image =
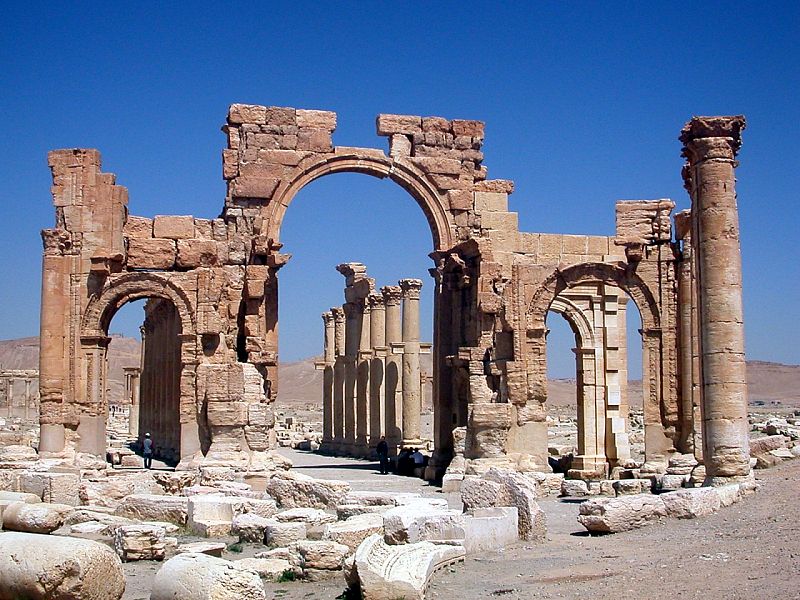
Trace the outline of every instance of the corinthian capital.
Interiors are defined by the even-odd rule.
[[[727,116],[693,117],[682,129],[679,139],[684,145],[682,155],[692,164],[712,159],[734,160],[742,143],[741,132],[746,128],[746,122],[743,115]]]
[[[417,279],[403,279],[398,282],[402,291],[404,298],[419,299],[420,297],[420,291],[423,284],[421,280]]]

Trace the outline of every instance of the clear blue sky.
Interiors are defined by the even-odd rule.
[[[368,2],[256,3],[89,3],[7,4],[0,30],[0,108],[4,117],[0,161],[0,339],[38,334],[41,246],[39,230],[53,225],[46,151],[62,147],[94,147],[101,150],[105,167],[129,188],[131,213],[218,216],[224,196],[220,155],[225,140],[219,129],[230,103],[241,102],[335,110],[340,116],[334,143],[385,148],[385,140],[375,135],[374,118],[380,111],[486,120],[485,162],[492,177],[515,179],[517,190],[510,201],[526,231],[613,234],[615,199],[672,197],[681,209],[689,204],[681,183],[678,131],[693,114],[746,114],[748,124],[738,172],[749,358],[800,363],[798,317],[800,271],[793,248],[800,220],[796,206],[800,184],[798,92],[800,88],[799,3],[652,3],[409,3]],[[339,174],[313,183],[300,193],[287,214],[282,242],[294,258],[281,272],[281,354],[287,360],[320,352],[323,309],[340,302],[343,280],[332,266],[346,260],[362,260],[382,285],[408,275],[423,278],[430,294],[430,235],[418,206],[391,182]],[[132,333],[142,312],[124,310],[111,328]],[[567,377],[573,370],[572,356],[560,351],[551,373]]]

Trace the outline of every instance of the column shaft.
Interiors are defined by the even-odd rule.
[[[749,475],[749,427],[747,417],[747,399],[742,298],[742,281],[738,215],[735,187],[735,157],[741,142],[740,134],[745,125],[744,117],[695,117],[682,129],[681,140],[684,144],[684,155],[688,160],[684,173],[692,198],[695,248],[697,255],[698,294],[703,385],[704,455],[707,477],[710,483],[723,483],[729,478]]]
[[[422,405],[421,400],[419,355],[420,351],[419,336],[419,301],[422,282],[416,279],[404,279],[399,282],[403,293],[402,331],[404,348],[402,361],[403,371],[403,439],[405,445],[414,445],[420,443],[420,422]]]

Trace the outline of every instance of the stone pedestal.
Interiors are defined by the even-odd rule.
[[[720,484],[734,477],[744,477],[750,473],[746,377],[742,299],[742,286],[738,215],[735,182],[736,155],[741,143],[741,132],[745,126],[744,117],[695,117],[683,127],[680,138],[684,145],[683,155],[688,160],[683,172],[686,186],[691,196],[695,243],[703,389],[704,459],[708,482]]]

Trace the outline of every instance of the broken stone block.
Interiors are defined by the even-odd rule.
[[[267,491],[278,503],[283,508],[295,508],[306,507],[323,509],[328,508],[335,508],[342,500],[350,490],[350,486],[347,482],[316,479],[303,474],[290,471],[275,473],[267,483]]]
[[[589,495],[588,487],[586,482],[582,480],[570,479],[564,479],[561,483],[560,495],[564,497],[584,497]]]
[[[342,570],[345,559],[350,552],[349,547],[330,541],[320,541],[307,540],[293,543],[288,549],[290,553],[290,563],[301,572],[304,578],[314,581],[325,579],[335,575]]]
[[[146,494],[134,494],[125,498],[115,511],[116,515],[144,521],[163,521],[173,523],[177,525],[185,525],[187,521],[189,498],[177,496]]]
[[[711,514],[719,510],[721,503],[719,495],[716,488],[706,487],[704,488],[695,488],[665,493],[660,496],[664,504],[667,515],[672,518],[690,519]]]
[[[67,504],[75,506],[80,504],[79,491],[80,479],[78,473],[64,473],[27,471],[20,474],[19,483],[20,491],[36,494],[41,498],[43,502]]]
[[[108,532],[108,525],[95,521],[89,521],[76,524],[70,526],[70,535],[106,535]]]
[[[271,582],[278,580],[287,571],[296,573],[296,569],[287,559],[271,558],[248,558],[235,561],[233,563],[242,568],[257,572],[263,580]]]
[[[626,479],[613,482],[613,487],[617,496],[628,495],[635,495],[645,493],[649,493],[651,490],[651,481],[648,479]]]
[[[31,533],[48,534],[62,526],[67,516],[75,509],[71,506],[60,504],[14,502],[5,507],[2,513],[2,523],[5,530]]]
[[[281,522],[303,522],[310,526],[316,526],[338,521],[336,516],[321,510],[312,508],[294,508],[279,512],[274,515],[274,519]]]
[[[200,553],[182,553],[166,561],[155,575],[150,600],[231,600],[266,600],[266,593],[258,573],[233,562]]]
[[[444,541],[463,540],[465,536],[464,524],[465,518],[464,514],[460,511],[445,509],[432,511],[427,505],[413,505],[396,507],[383,514],[384,541],[388,544],[396,544],[415,543],[421,541]]]
[[[41,503],[41,499],[36,495],[28,493],[0,491],[0,524],[2,524],[2,516],[6,507],[17,502],[22,502],[32,504]]]
[[[464,535],[463,544],[467,555],[478,555],[488,552],[493,552],[500,548],[517,541],[519,534],[517,509],[513,507],[498,507],[494,508],[480,508],[471,510],[466,514],[463,525]]]
[[[742,489],[739,484],[730,484],[728,485],[720,486],[715,488],[720,500],[720,506],[725,507],[729,506],[739,501],[743,494]]]
[[[200,535],[211,537],[230,535],[232,522],[235,516],[246,512],[248,499],[235,496],[224,496],[220,494],[211,494],[207,495],[195,495],[188,498],[188,506],[187,523],[191,530]]]
[[[221,542],[193,542],[182,544],[178,547],[178,553],[199,553],[221,558],[223,553],[226,548],[226,544]]]
[[[536,482],[522,474],[505,469],[491,468],[483,477],[488,480],[501,484],[501,489],[496,506],[507,506],[516,507],[518,511],[519,539],[529,541],[544,541],[546,537],[546,519],[545,514],[535,500],[537,496]]]
[[[698,463],[693,454],[673,454],[669,459],[668,466],[666,470],[666,474],[681,475],[689,475]]]
[[[343,521],[327,524],[325,527],[322,538],[326,540],[334,541],[349,547],[351,552],[355,552],[361,542],[369,536],[376,533],[383,533],[383,516],[380,514],[372,514],[368,513],[355,516]]]
[[[345,504],[341,504],[336,506],[337,520],[342,521],[346,520],[351,517],[364,514],[381,514],[394,507],[391,505],[375,505]]]
[[[645,495],[641,495],[591,499],[580,504],[578,520],[588,531],[595,532],[614,533],[636,529],[657,521],[666,516],[666,508],[661,496]]]
[[[461,499],[464,505],[465,510],[494,507],[500,496],[502,486],[498,483],[474,477],[465,477],[461,486]]]
[[[271,520],[254,514],[245,513],[234,517],[231,524],[231,534],[239,538],[239,542],[250,542],[263,543],[265,538],[265,531]]]
[[[162,488],[157,484],[150,473],[122,473],[118,475],[80,480],[78,492],[81,503],[114,508],[118,507],[127,496],[134,494],[155,494],[160,492]]]
[[[307,535],[307,529],[305,523],[299,522],[282,522],[271,520],[266,526],[264,532],[264,543],[269,546],[276,547],[287,546],[294,542],[306,539]]]
[[[685,483],[689,481],[690,475],[682,475],[666,474],[662,476],[661,481],[660,489],[664,491],[672,491],[682,489]]]
[[[421,542],[414,544],[387,545],[381,535],[375,534],[369,537],[359,546],[355,556],[355,563],[362,593],[364,600],[382,600],[398,598],[423,600],[427,585],[435,571],[463,559],[465,555],[464,547],[457,545],[436,544],[429,542]]]
[[[108,546],[92,540],[12,532],[0,534],[0,593],[3,597],[14,598],[105,600],[119,600],[125,591],[125,580],[120,560]]]
[[[123,562],[143,560],[163,560],[165,556],[165,530],[161,527],[150,525],[129,525],[117,527],[114,533],[114,548]]]

